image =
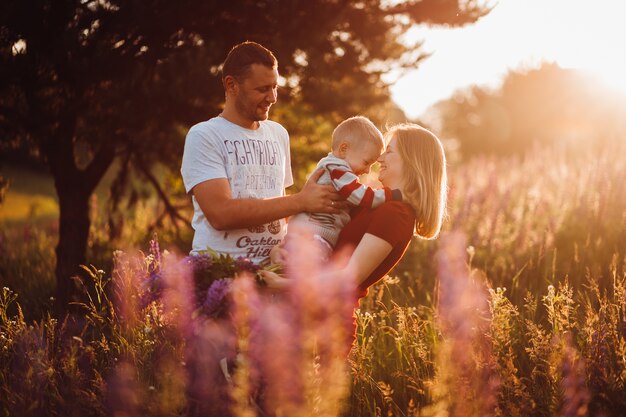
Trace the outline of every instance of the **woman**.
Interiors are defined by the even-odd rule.
[[[447,182],[445,154],[439,139],[431,132],[416,124],[401,124],[390,129],[385,136],[387,142],[386,151],[377,159],[380,164],[379,180],[386,188],[402,190],[403,202],[393,201],[385,203],[375,209],[357,209],[352,214],[352,219],[340,233],[335,252],[340,253],[352,249],[346,268],[355,276],[358,285],[358,298],[365,296],[368,288],[387,274],[398,262],[405,252],[412,237],[417,236],[424,239],[434,239],[440,231],[446,204]],[[286,288],[290,280],[264,270],[262,274],[270,288]],[[273,261],[285,259],[278,249]]]
[[[355,247],[349,260],[348,267],[357,277],[359,298],[367,295],[367,289],[388,273],[401,259],[414,235],[424,239],[433,239],[439,234],[446,206],[447,180],[445,155],[441,143],[433,133],[415,124],[403,124],[393,128],[385,135],[388,142],[385,151],[378,160],[380,164],[379,180],[383,185],[392,189],[399,188],[402,192],[403,202],[388,202],[373,210],[362,210],[354,214],[350,222],[341,232],[336,250],[340,251],[345,247]]]

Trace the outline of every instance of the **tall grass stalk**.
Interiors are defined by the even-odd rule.
[[[146,254],[129,251],[106,256],[112,267],[87,266],[76,283],[82,288],[81,315],[58,319],[49,315],[52,275],[51,234],[44,229],[0,229],[0,280],[5,288],[0,292],[0,416],[227,415],[459,416],[470,415],[521,416],[621,416],[626,406],[626,195],[622,187],[626,182],[625,141],[616,141],[614,146],[580,151],[568,148],[537,149],[531,156],[502,160],[484,156],[450,169],[451,194],[448,220],[442,238],[432,242],[414,241],[399,268],[372,288],[355,311],[356,342],[347,354],[353,298],[349,293],[350,274],[337,274],[335,266],[323,267],[303,242],[288,267],[293,280],[291,291],[282,297],[258,288],[247,274],[234,274],[234,267],[218,259],[211,266],[222,286],[212,296],[221,297],[227,287],[228,309],[219,303],[214,311],[202,305],[194,275],[180,258],[154,247]],[[163,271],[160,297],[149,298],[156,271]],[[92,249],[106,238],[96,235]]]

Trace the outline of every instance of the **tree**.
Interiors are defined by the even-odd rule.
[[[7,189],[9,184],[7,180],[6,181],[2,175],[0,175],[0,204],[2,204],[4,200]]]
[[[54,179],[60,207],[59,242],[56,249],[57,303],[63,309],[74,293],[71,277],[84,260],[90,224],[88,202],[93,190],[117,158],[121,167],[114,183],[118,193],[131,175],[143,175],[166,201],[166,194],[150,171],[157,160],[178,169],[184,140],[179,129],[217,113],[224,98],[218,68],[230,46],[247,39],[258,41],[275,51],[287,83],[285,98],[306,103],[312,111],[321,114],[352,114],[388,99],[388,90],[380,75],[392,68],[414,67],[422,58],[418,45],[403,45],[399,36],[413,23],[461,25],[474,22],[489,11],[472,1],[444,0],[407,1],[393,6],[379,0],[350,1],[242,0],[232,1],[182,0],[177,2],[158,0],[4,0],[0,6],[0,128],[3,151],[24,147],[47,164]],[[178,212],[170,205],[167,210],[174,219]]]
[[[590,76],[575,70],[564,69],[555,64],[545,63],[541,67],[525,71],[513,71],[507,74],[500,88],[493,90],[477,86],[458,92],[451,98],[435,105],[442,119],[443,137],[458,139],[462,155],[467,157],[477,153],[508,154],[525,152],[535,144],[574,141],[579,144],[608,139],[624,127],[624,99],[613,94]]]

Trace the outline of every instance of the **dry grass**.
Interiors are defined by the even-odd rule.
[[[59,322],[48,316],[34,322],[24,318],[13,291],[5,288],[0,295],[0,415],[256,415],[270,410],[277,416],[319,415],[372,416],[621,416],[626,408],[626,192],[625,143],[581,151],[555,148],[535,152],[531,158],[502,160],[483,158],[450,168],[451,198],[446,230],[436,242],[414,242],[403,263],[388,277],[372,288],[357,312],[357,340],[345,364],[346,318],[351,306],[345,285],[347,281],[318,268],[304,249],[294,260],[296,276],[293,292],[270,304],[249,278],[247,263],[214,259],[204,262],[207,271],[241,271],[233,282],[214,275],[199,292],[188,264],[153,247],[145,256],[116,253],[111,273],[88,267],[83,281],[85,297],[83,316]],[[19,301],[30,310],[45,298],[50,277],[47,235],[35,235],[23,245],[7,244],[8,231],[2,231],[4,256],[0,262],[1,282],[22,285]],[[213,285],[229,283],[227,310],[206,304],[222,297]],[[156,299],[145,298],[154,294],[153,279],[158,272],[162,282]]]

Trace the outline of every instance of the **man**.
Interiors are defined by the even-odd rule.
[[[283,189],[293,184],[290,162],[289,138],[286,130],[278,123],[268,120],[269,109],[276,102],[278,77],[277,61],[272,52],[255,42],[244,42],[233,47],[225,60],[222,71],[222,79],[225,91],[225,103],[223,113],[209,120],[195,125],[187,133],[181,171],[186,191],[192,194],[194,213],[192,224],[195,231],[191,253],[195,254],[208,248],[236,257],[243,256],[258,264],[267,258],[272,247],[280,242],[285,234],[285,218],[303,211],[335,213],[345,204],[331,186],[317,185],[316,181],[323,172],[314,173],[299,193],[287,196]]]

